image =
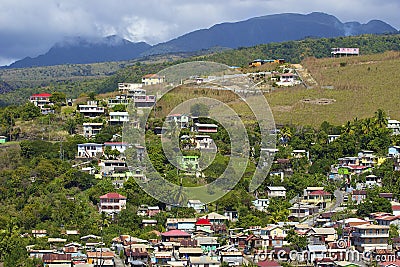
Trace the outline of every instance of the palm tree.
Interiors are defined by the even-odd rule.
[[[388,120],[385,113],[382,109],[378,109],[375,113],[374,120],[375,118],[375,124],[380,127],[382,128],[387,126]]]
[[[288,217],[290,213],[288,209],[280,209],[282,210],[278,210],[271,212],[270,216],[268,218],[268,223],[275,224],[279,223],[277,222],[282,222],[287,221]]]
[[[173,204],[177,205],[178,206],[184,206],[188,199],[188,198],[184,192],[183,193],[182,178],[181,180],[179,189],[174,192],[171,193]]]
[[[350,135],[353,135],[355,133],[356,127],[354,124],[349,121],[347,121],[345,125],[342,126],[343,130],[342,128],[342,133],[346,133]]]
[[[371,118],[367,118],[363,120],[361,124],[361,129],[363,134],[367,134],[371,132],[372,131],[374,122],[373,121]]]
[[[292,137],[292,133],[291,129],[287,126],[286,126],[282,128],[281,128],[279,132],[279,138],[283,144],[284,142],[285,146],[291,138]]]

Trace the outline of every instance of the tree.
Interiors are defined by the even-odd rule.
[[[370,215],[371,213],[375,212],[379,212],[392,213],[392,206],[389,200],[379,197],[379,196],[376,192],[368,191],[367,196],[367,197],[363,202],[358,205],[357,214],[359,216],[366,217]]]
[[[96,134],[95,138],[95,142],[98,143],[103,143],[111,140],[114,134],[118,133],[120,131],[120,127],[116,126],[106,126],[101,129],[100,133]]]
[[[286,235],[285,240],[289,242],[292,249],[300,250],[306,248],[308,244],[307,237],[305,236],[300,236],[292,229],[291,229],[287,232],[287,237]]]
[[[239,216],[239,218],[237,222],[236,223],[237,226],[246,229],[250,228],[252,226],[262,226],[263,224],[262,220],[258,217],[250,213],[244,216]]]
[[[49,99],[50,101],[56,105],[65,105],[66,101],[66,94],[62,92],[53,92]]]
[[[399,237],[399,228],[398,226],[394,224],[390,224],[389,233],[389,244],[393,244],[393,238],[395,238]]]
[[[68,118],[64,126],[64,128],[70,135],[75,134],[76,130],[77,123],[75,119],[73,117],[69,117],[71,118]]]
[[[89,91],[88,96],[90,100],[95,100],[96,98],[96,94],[97,96],[96,92],[90,92]]]
[[[268,218],[268,222],[271,223],[276,224],[274,223],[280,222],[287,221],[290,212],[288,208],[292,205],[288,201],[278,198],[271,198],[267,210],[268,211],[270,215]]]
[[[111,109],[115,112],[125,112],[127,107],[125,106],[127,105],[122,104],[118,104],[116,105]]]
[[[74,169],[70,169],[62,176],[64,184],[64,187],[67,188],[77,187],[82,190],[85,190],[90,188],[94,185],[95,185],[97,181],[94,177],[93,175]]]
[[[292,131],[288,126],[284,126],[286,127],[281,128],[278,135],[280,142],[285,145],[288,143],[292,136]]]
[[[116,158],[120,155],[120,151],[119,151],[116,149],[111,149],[111,147],[107,146],[104,150],[104,154],[109,158]]]
[[[388,122],[388,121],[387,117],[385,113],[382,109],[378,109],[375,113],[374,120],[377,126],[379,126],[381,128],[386,127]]]
[[[30,120],[40,116],[41,115],[41,111],[39,107],[35,106],[33,103],[29,102],[26,103],[26,104],[21,107],[20,112],[21,118],[24,120]]]

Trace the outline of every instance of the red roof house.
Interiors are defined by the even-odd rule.
[[[179,230],[171,230],[161,234],[162,240],[164,242],[180,242],[183,240],[187,240],[191,238],[191,235],[183,231]]]
[[[210,226],[212,225],[209,219],[203,218],[201,218],[197,220],[196,225],[197,226]]]
[[[209,219],[205,218],[199,218],[196,223],[196,225],[195,223],[196,229],[197,231],[201,230],[203,231],[207,231],[211,230],[212,225]]]
[[[47,93],[41,93],[39,94],[35,94],[31,95],[29,100],[36,106],[41,108],[41,109],[46,105],[50,105],[51,103],[49,98],[51,97],[51,94]]]
[[[314,191],[310,193],[309,194],[309,195],[313,195],[318,196],[316,195],[323,196],[329,196],[332,194],[323,190],[316,190],[318,191]]]

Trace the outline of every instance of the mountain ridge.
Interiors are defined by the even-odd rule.
[[[334,37],[365,34],[370,33],[376,34],[398,32],[395,28],[384,22],[379,20],[372,20],[365,24],[351,22],[343,23],[338,20],[335,16],[319,12],[315,12],[308,14],[286,13],[262,16],[248,19],[243,21],[217,24],[207,29],[201,29],[183,35],[169,41],[155,45],[150,50],[145,52],[145,55],[154,54],[158,54],[166,50],[175,50],[171,52],[188,52],[192,49],[198,50],[217,45],[234,49],[243,46],[251,46],[265,43],[276,42],[280,42],[303,39],[307,37]],[[238,43],[235,36],[239,30],[244,41]],[[269,28],[278,29],[282,31],[271,32]],[[185,44],[191,43],[190,48]]]
[[[309,14],[287,13],[260,16],[241,21],[218,23],[206,29],[201,29],[190,32],[168,41],[151,46],[144,42],[134,43],[115,35],[90,40],[82,37],[74,37],[55,44],[47,53],[33,58],[28,57],[18,60],[5,68],[18,68],[38,66],[47,66],[65,64],[79,64],[128,60],[149,56],[181,52],[192,52],[211,49],[215,47],[230,48],[248,47],[265,43],[299,40],[309,37],[334,37],[358,35],[371,33],[372,34],[392,33],[397,32],[395,28],[380,20],[371,20],[364,24],[355,21],[342,23],[339,19],[332,15],[319,12],[314,12]]]

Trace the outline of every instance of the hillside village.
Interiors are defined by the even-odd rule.
[[[325,122],[318,130],[293,128],[285,125],[276,130],[276,148],[263,149],[273,160],[268,177],[259,189],[252,193],[246,191],[249,181],[246,176],[233,191],[215,203],[203,203],[198,199],[185,199],[185,205],[177,206],[166,204],[146,196],[138,187],[135,180],[147,181],[146,169],[129,166],[127,159],[134,150],[135,160],[143,162],[146,150],[158,171],[165,173],[166,178],[180,184],[199,185],[215,180],[226,166],[227,142],[226,134],[221,124],[207,117],[207,107],[195,104],[188,114],[169,113],[163,120],[149,120],[146,125],[146,143],[130,143],[123,139],[123,127],[129,125],[134,128],[141,126],[140,116],[156,111],[158,98],[153,88],[167,83],[164,77],[157,74],[147,74],[142,77],[142,83],[121,82],[115,85],[116,90],[106,97],[93,94],[81,99],[68,99],[58,92],[32,94],[19,117],[25,121],[64,116],[69,112],[69,127],[64,130],[74,139],[58,142],[42,137],[42,140],[20,140],[21,133],[13,132],[15,123],[0,138],[0,149],[6,150],[16,144],[20,145],[20,161],[30,162],[33,171],[21,169],[15,164],[18,174],[14,174],[12,168],[1,174],[2,202],[12,203],[12,199],[24,195],[24,192],[10,192],[7,177],[14,177],[13,184],[39,195],[36,188],[43,188],[45,192],[62,192],[62,197],[50,200],[61,209],[51,212],[41,209],[41,205],[25,196],[27,204],[19,203],[13,204],[14,217],[21,209],[26,220],[19,224],[0,216],[0,256],[5,257],[11,250],[29,256],[29,262],[35,266],[65,267],[70,266],[265,266],[272,267],[301,265],[319,267],[400,266],[400,188],[398,182],[400,167],[400,121],[390,118],[379,108],[371,118],[356,120],[343,126],[335,126]],[[282,59],[270,61],[257,59],[250,63],[243,75],[256,82],[264,93],[274,89],[305,85],[300,72]],[[160,134],[170,134],[171,129],[179,129],[179,146],[184,154],[177,159],[179,170],[168,163],[160,148]],[[216,151],[219,162],[213,170],[201,170],[199,160],[203,151]],[[246,171],[255,169],[255,163],[260,154],[260,142],[256,137],[251,141],[255,152]],[[205,85],[210,77],[192,77],[186,84]],[[274,71],[252,71],[266,64],[273,64]],[[48,222],[48,218],[64,217],[56,227]],[[69,203],[79,204],[84,212],[74,217],[78,212]],[[46,174],[46,169],[57,169],[57,174]],[[91,226],[83,225],[89,217]],[[23,181],[14,178],[17,176],[25,177]],[[256,136],[256,130],[248,130]],[[14,156],[2,154],[8,159]],[[164,120],[170,128],[163,126]]]

